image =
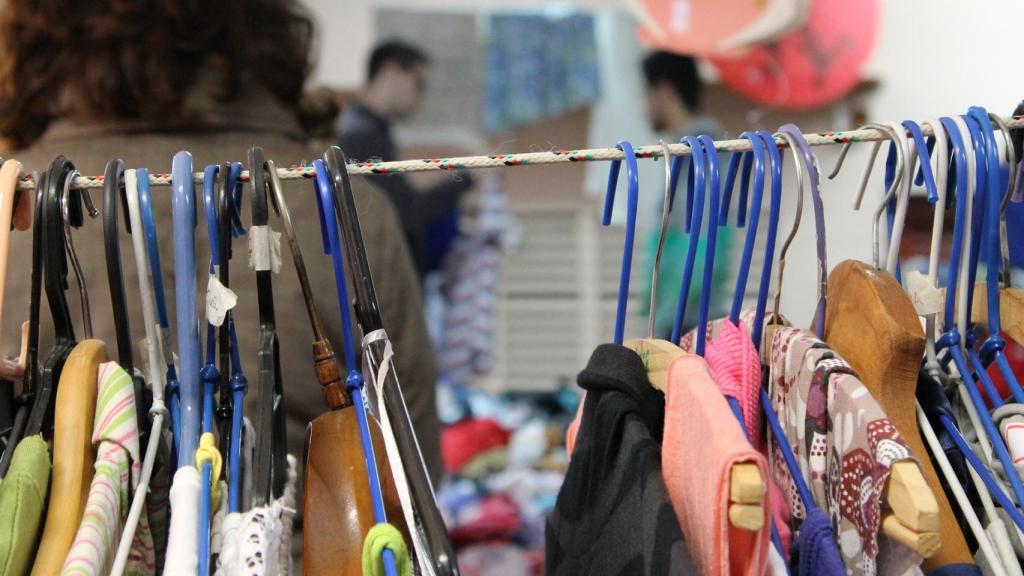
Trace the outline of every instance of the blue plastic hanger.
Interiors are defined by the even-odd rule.
[[[741,189],[737,209],[737,226],[742,227],[746,224],[745,217],[749,183],[750,167],[754,167],[754,202],[760,206],[764,188],[765,169],[764,162],[764,149],[762,141],[754,131],[748,131],[741,134],[741,138],[751,141],[752,151],[732,154],[727,170],[720,211],[720,225],[726,225],[731,199],[731,195],[740,161],[743,161],[743,174],[741,180]],[[747,239],[745,243],[739,274],[744,275],[743,281],[745,284],[745,275],[749,273],[750,260],[753,250],[753,239],[748,229]],[[739,320],[738,309],[742,307],[743,295],[739,289],[734,295],[731,311],[736,310],[735,319],[730,312],[730,319],[737,324]],[[756,231],[760,213],[756,211],[751,214],[750,228]],[[750,244],[749,255],[746,245]],[[741,281],[738,274],[737,285]]]
[[[201,366],[196,294],[195,240],[196,210],[194,187],[192,177],[192,156],[186,151],[180,151],[174,156],[172,166],[172,198],[177,338],[181,371],[180,386],[180,434],[178,456],[178,468],[194,465],[194,455],[199,443],[199,436],[201,425],[201,398],[199,380]]]
[[[757,302],[755,320],[752,330],[752,338],[756,349],[760,351],[767,300],[770,288],[771,272],[774,261],[775,248],[780,216],[782,187],[782,159],[777,145],[772,134],[763,130],[757,132],[764,142],[772,173],[771,200],[767,233],[764,252],[763,263]],[[760,212],[760,202],[752,208]],[[748,238],[752,237],[751,231],[748,231]]]
[[[953,152],[956,165],[956,184],[958,196],[956,206],[952,247],[948,274],[945,310],[945,331],[936,344],[937,349],[948,349],[964,383],[964,387],[973,403],[978,409],[979,417],[995,452],[1006,471],[1015,470],[1005,445],[988,412],[978,391],[961,347],[961,336],[956,326],[955,317],[956,290],[959,278],[959,264],[963,255],[963,244],[967,205],[970,200],[968,193],[968,163],[966,145],[956,123],[950,117],[943,117],[941,121],[953,143]],[[1009,481],[1018,502],[1024,502],[1024,487],[1016,474],[1008,473]]]
[[[982,111],[982,121],[975,113],[962,117],[969,127],[976,154],[976,191],[973,203],[973,215],[970,236],[971,240],[970,251],[967,305],[967,318],[971,318],[973,295],[982,246],[987,241],[983,237],[987,229],[993,226],[986,209],[990,203],[990,187],[999,188],[998,165],[998,153],[995,148],[994,134],[992,139],[983,133],[982,123],[986,124],[991,134],[991,126],[986,113]],[[993,408],[1000,408],[1005,403],[984,367],[978,352],[973,348],[978,338],[972,324],[967,329],[966,345],[967,357],[983,387]],[[995,216],[997,239],[998,243],[998,199]],[[993,159],[996,163],[996,172],[991,174],[990,163]],[[995,270],[998,274],[998,263]]]
[[[166,364],[166,382],[165,397],[168,404],[171,422],[172,438],[172,456],[176,461],[181,434],[180,388],[171,347],[170,329],[160,261],[160,255],[157,232],[151,197],[148,169],[139,167],[136,172],[138,183],[139,201],[142,218],[144,235],[147,243],[147,252],[158,318],[160,343]]]
[[[636,219],[639,191],[638,166],[636,156],[631,144],[626,141],[621,141],[615,146],[624,152],[626,161],[628,186],[627,207],[627,222],[624,241],[614,336],[613,342],[619,345],[623,343],[634,242],[635,238]],[[603,212],[602,225],[606,226],[610,225],[618,177],[622,161],[616,160],[611,162]]]
[[[709,317],[715,255],[717,240],[717,229],[716,216],[719,212],[720,206],[720,174],[718,156],[713,139],[707,135],[702,135],[698,138],[703,145],[708,171],[710,191],[710,203],[708,223],[708,236],[705,253],[705,263],[697,330],[696,354],[703,356],[706,344],[707,328]]]
[[[685,229],[688,234],[687,250],[684,264],[672,333],[672,343],[680,343],[686,306],[689,296],[702,224],[705,199],[705,174],[706,160],[703,146],[696,136],[685,136],[680,142],[691,146],[691,155],[687,177],[687,196],[688,208]],[[673,184],[670,188],[670,194],[674,194],[675,185],[678,181],[678,176],[683,160],[682,156],[673,160],[672,171],[673,175],[672,180]],[[698,354],[703,355],[703,348]]]
[[[1003,258],[1000,233],[1001,207],[1006,197],[1012,193],[1012,188],[1009,184],[1009,175],[1004,179],[998,156],[998,148],[988,115],[984,109],[979,107],[972,107],[968,113],[977,120],[988,146],[988,169],[990,173],[988,183],[986,211],[986,224],[983,241],[986,249],[986,283],[988,306],[988,320],[989,336],[982,345],[979,352],[981,359],[988,363],[995,362],[999,370],[1011,391],[1016,402],[1024,404],[1024,391],[1004,354],[1006,343],[1001,334],[1000,315],[1000,286]],[[1014,146],[1008,139],[1007,146]],[[1011,159],[1016,155],[1011,153]]]
[[[203,391],[202,432],[214,432],[215,391],[221,382],[221,375],[216,365],[217,327],[208,320],[206,324],[206,361],[200,372]],[[221,174],[218,165],[212,164],[205,167],[203,181],[203,201],[211,256],[209,268],[209,273],[212,277],[217,274],[220,263],[218,224],[215,187],[217,178],[225,178],[227,174]],[[210,467],[208,462],[203,468]]]
[[[316,189],[322,235],[325,241],[324,253],[331,256],[341,317],[344,355],[348,372],[346,387],[350,390],[359,427],[363,451],[371,493],[375,522],[380,523],[387,523],[382,493],[362,395],[363,377],[357,368],[354,344],[352,338],[352,326],[342,249],[338,229],[331,177],[323,161],[318,159],[313,161],[316,177]],[[393,551],[389,548],[385,548],[383,553],[385,572],[390,576],[397,576],[397,568]]]

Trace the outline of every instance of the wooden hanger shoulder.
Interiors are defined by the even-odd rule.
[[[31,574],[42,576],[59,574],[73,542],[83,516],[94,471],[95,453],[92,437],[98,391],[98,370],[101,363],[107,361],[106,346],[102,341],[92,339],[79,342],[69,355],[60,376],[56,394],[55,406],[53,452],[53,470],[48,509],[42,537]]]
[[[1008,337],[1020,344],[1024,344],[1024,289],[1014,287],[1000,288],[1000,295],[999,302],[1001,327]],[[988,320],[987,295],[986,287],[982,284],[978,284],[975,288],[972,309],[972,321],[981,324],[987,324]]]
[[[313,420],[307,429],[306,444],[305,488],[303,503],[303,572],[312,575],[357,574],[362,572],[362,545],[368,531],[375,523],[368,479],[355,409],[350,407],[329,411]],[[371,418],[369,423],[388,521],[401,529],[411,550],[411,542],[391,471],[388,465],[382,435],[375,422]]]
[[[623,345],[637,353],[641,358],[647,370],[648,379],[652,386],[664,393],[667,389],[668,371],[672,361],[686,353],[680,347],[666,340],[649,338],[643,339],[633,339],[625,341]]]
[[[828,344],[848,362],[880,405],[920,463],[920,467],[911,462],[897,463],[893,468],[885,498],[898,525],[891,520],[882,523],[885,534],[921,552],[930,551],[935,539],[930,534],[937,530],[942,545],[926,563],[929,568],[954,563],[974,563],[951,508],[945,496],[920,435],[915,406],[915,398],[918,373],[925,346],[924,332],[912,303],[900,285],[886,272],[857,261],[846,261],[839,264],[829,276],[825,337]]]
[[[731,524],[736,527],[752,531],[761,530],[765,521],[764,499],[766,492],[766,484],[757,465],[746,463],[734,464],[730,472],[730,497],[729,516]],[[686,353],[681,348],[666,340],[648,338],[627,340],[623,345],[638,353],[647,369],[648,379],[652,386],[663,392],[667,391],[668,371],[672,361]]]

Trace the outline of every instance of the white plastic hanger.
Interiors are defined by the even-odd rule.
[[[143,310],[148,360],[148,380],[152,389],[153,401],[150,413],[152,420],[148,446],[143,464],[139,483],[135,491],[126,524],[119,543],[116,556],[111,571],[111,576],[120,576],[124,572],[135,534],[148,493],[159,444],[163,434],[164,424],[168,417],[168,411],[164,403],[163,393],[165,384],[163,370],[166,365],[160,345],[153,289],[138,196],[137,170],[127,169],[124,174],[130,224],[133,231],[132,240]]]

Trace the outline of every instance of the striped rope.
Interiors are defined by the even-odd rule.
[[[349,175],[381,175],[412,172],[470,170],[476,169],[624,160],[624,153],[616,148],[596,148],[592,149],[561,150],[480,156],[422,159],[385,162],[360,162],[348,164]],[[869,128],[855,130],[804,134],[806,141],[812,146],[821,146],[885,140],[890,137],[881,130]],[[280,180],[315,178],[315,172],[312,166],[293,166],[286,168],[277,168]],[[744,139],[714,141],[715,149],[720,152],[738,152],[751,150],[751,141]],[[72,189],[102,188],[104,176],[79,176],[73,181]],[[634,147],[637,158],[653,159],[663,157],[663,147],[659,144]],[[150,186],[160,186],[171,185],[170,173],[150,173]],[[668,144],[669,156],[684,156],[690,154],[690,147],[686,144]],[[1002,118],[1009,129],[1024,128],[1024,116]],[[19,189],[28,190],[35,188],[33,178],[29,176],[19,181]],[[781,150],[788,145],[781,135],[775,134],[773,139]],[[925,136],[933,136],[931,127],[925,124],[920,127]],[[203,173],[195,173],[194,178],[197,183],[202,181]],[[248,171],[242,171],[241,179],[248,182]]]

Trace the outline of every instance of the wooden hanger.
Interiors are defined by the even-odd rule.
[[[344,153],[333,145],[324,154],[325,165],[333,184],[334,213],[342,228],[343,245],[355,293],[354,306],[357,321],[363,335],[363,366],[371,381],[368,391],[376,393],[377,398],[369,398],[369,407],[376,405],[382,422],[386,416],[391,429],[390,438],[384,437],[396,479],[404,475],[408,492],[403,491],[399,496],[411,498],[413,517],[407,517],[418,559],[424,564],[430,564],[437,575],[454,575],[458,573],[457,559],[433,491],[432,485],[420,452],[415,432],[403,396],[397,373],[391,360],[390,343],[384,328],[376,296]],[[353,393],[353,400],[358,404],[357,396]]]
[[[661,260],[680,162],[671,163],[667,145],[661,141],[665,163],[665,188],[662,217],[662,224],[651,281],[651,296],[647,338],[628,340],[622,344],[636,352],[644,362],[650,384],[664,393],[667,388],[668,369],[674,359],[686,353],[680,347],[670,341],[654,338],[655,317],[657,306],[657,291]],[[735,527],[753,531],[761,530],[766,520],[764,505],[766,483],[758,467],[751,463],[737,463],[730,469],[730,505],[728,511],[730,522]],[[697,193],[692,205],[691,229],[698,237],[703,218],[705,153],[698,139],[688,141],[693,149],[691,174],[697,174],[688,178],[688,193],[692,195],[695,185]],[[695,236],[689,244],[694,248],[688,251],[687,261],[689,269],[680,302],[681,307],[687,301],[696,247]],[[718,205],[717,156],[710,221],[709,226],[714,228]],[[707,271],[714,267],[711,252],[714,248],[712,241],[707,250],[705,264]],[[635,206],[631,206],[630,223],[635,225]],[[702,303],[701,320],[706,326],[706,310]],[[612,188],[605,202],[614,202],[614,188]],[[605,214],[610,215],[611,203],[606,203]],[[632,246],[628,244],[626,250],[631,254]],[[628,274],[624,263],[623,274]],[[610,222],[606,217],[605,226]],[[703,343],[699,347],[703,353]]]
[[[322,160],[315,160],[316,178],[315,184],[324,249],[331,257],[340,312],[346,369],[346,392],[352,395],[352,404],[344,409],[332,411],[316,419],[307,430],[307,466],[304,508],[320,530],[304,530],[304,566],[308,558],[313,574],[335,574],[338,568],[331,562],[351,562],[346,549],[354,546],[359,551],[360,534],[364,534],[372,525],[389,521],[401,528],[405,517],[403,506],[393,506],[399,500],[386,445],[374,433],[363,396],[362,376],[357,366],[346,279],[345,262],[339,230],[335,200],[338,196],[334,187],[337,178]],[[316,374],[330,384],[341,380],[340,369],[336,376],[321,362]],[[420,552],[410,532],[419,532],[420,527],[409,526],[404,535],[410,551]],[[416,554],[416,561],[421,567],[433,565],[434,559],[425,554]],[[393,562],[393,553],[388,549],[382,554],[385,567]],[[334,168],[344,172],[347,187],[347,173],[342,162]],[[351,200],[351,192],[347,191],[341,198]],[[280,185],[272,177],[270,181],[279,191]],[[367,288],[372,291],[372,285],[366,275]],[[320,340],[326,342],[321,333]]]
[[[92,436],[98,390],[97,378],[99,365],[108,360],[105,344],[100,340],[88,339],[77,344],[68,357],[61,375],[57,391],[53,445],[53,467],[48,508],[44,528],[31,574],[35,576],[46,576],[59,574],[73,542],[83,516],[94,471],[95,447],[92,443]]]
[[[8,262],[10,235],[12,229],[27,230],[31,221],[31,207],[28,194],[18,193],[17,184],[21,173],[22,165],[16,160],[11,159],[4,162],[0,168],[0,319],[3,311],[5,281]],[[20,351],[18,358],[14,361],[3,358],[0,362],[0,378],[19,382],[23,379],[27,359],[28,337],[28,321],[22,323]]]
[[[833,270],[828,279],[829,300],[826,309],[825,340],[858,374],[918,459],[917,465],[909,460],[892,465],[885,499],[893,513],[893,519],[883,519],[883,529],[887,535],[926,557],[925,565],[928,569],[953,563],[974,563],[972,557],[922,441],[917,419],[915,398],[918,374],[925,349],[925,336],[913,303],[890,272],[858,261],[844,261]],[[879,213],[901,185],[907,186],[907,193],[898,195],[896,221],[902,221],[909,198],[910,166],[906,158],[909,148],[903,127],[876,126],[888,133],[895,144],[897,169]],[[870,167],[882,143],[875,143],[858,195],[858,204],[870,174]],[[889,270],[894,270],[898,255],[898,235],[894,234],[888,257]],[[875,258],[878,262],[877,216],[875,222]]]
[[[320,319],[301,249],[274,162],[266,159],[265,169],[271,202],[282,221],[314,335],[313,350],[314,372],[322,388],[329,411],[313,420],[306,429],[303,552],[303,569],[311,575],[343,573],[359,573],[361,569],[361,543],[374,523],[373,513],[363,455],[359,449],[360,437],[351,397],[345,388],[340,365]],[[385,452],[380,430],[375,421],[370,421],[370,430],[376,454],[381,455],[378,463],[387,514],[408,539],[408,527],[402,520],[402,511],[390,468],[383,456]]]

